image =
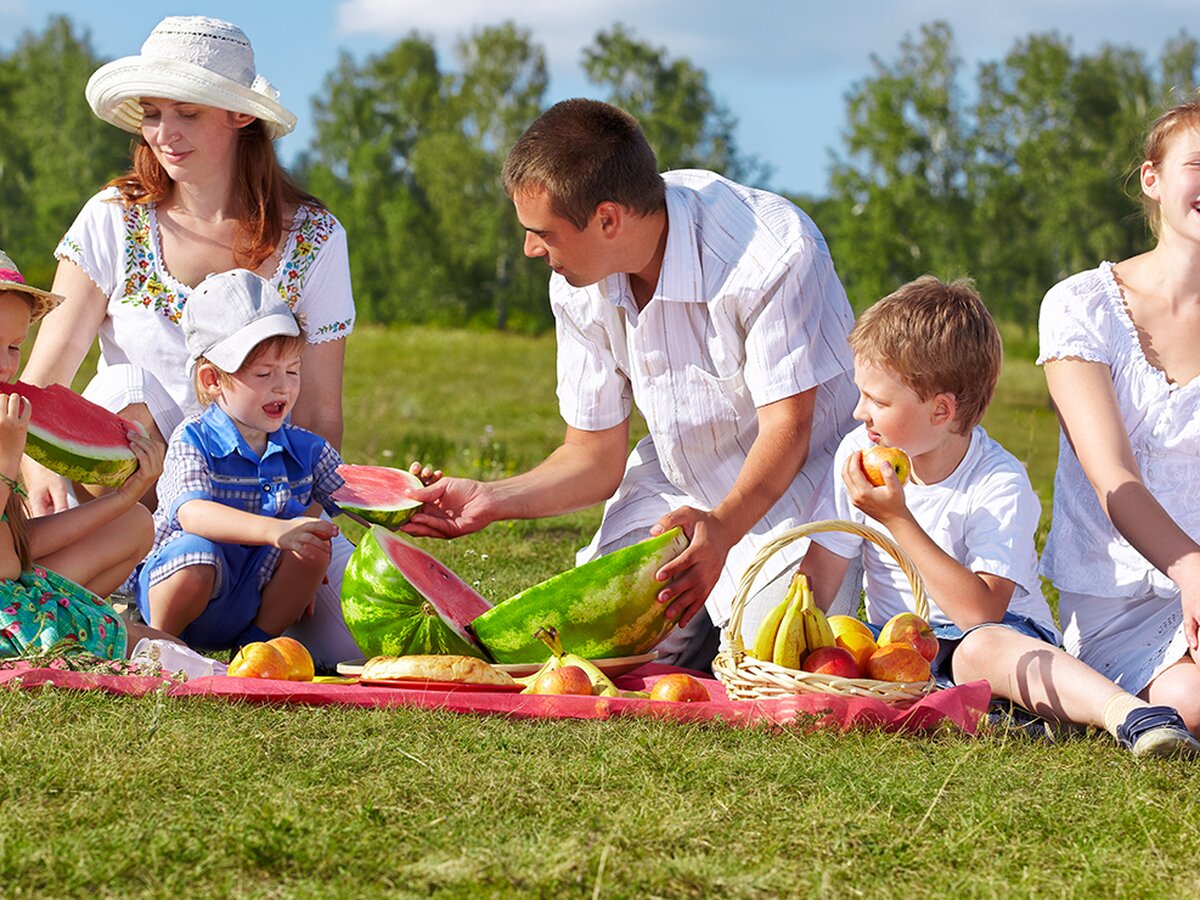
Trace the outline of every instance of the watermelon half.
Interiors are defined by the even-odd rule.
[[[407,522],[423,504],[419,501],[411,499],[408,495],[411,490],[423,487],[421,480],[415,475],[403,470],[377,466],[342,464],[336,470],[346,483],[332,494],[332,498],[342,509],[368,522],[394,530]]]
[[[76,482],[118,487],[138,467],[138,461],[129,444],[128,432],[147,433],[142,425],[120,417],[57,383],[44,388],[17,382],[0,385],[0,393],[20,395],[30,401],[32,409],[25,451],[29,456],[56,473]]]
[[[657,603],[656,596],[664,584],[655,580],[655,572],[686,549],[688,540],[678,527],[662,534],[606,555],[525,590],[480,615],[471,624],[472,631],[498,664],[543,662],[547,657],[546,646],[533,635],[540,627],[553,626],[558,632],[565,650],[592,659],[629,656],[644,653],[656,646],[676,624],[665,617],[666,604]]]
[[[434,557],[377,524],[362,536],[346,567],[341,592],[343,614],[348,629],[365,656],[428,654],[454,654],[487,657],[465,626],[490,608],[490,604]]]

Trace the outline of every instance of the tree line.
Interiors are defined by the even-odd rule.
[[[1133,48],[1112,46],[1081,54],[1057,33],[1029,35],[1017,41],[1005,56],[966,73],[949,25],[934,21],[902,39],[893,58],[873,57],[870,72],[848,92],[842,145],[832,150],[828,188],[822,196],[793,196],[825,233],[852,302],[859,309],[920,273],[974,277],[997,317],[1031,330],[1044,290],[1066,274],[1143,250],[1150,239],[1139,212],[1136,169],[1147,124],[1158,110],[1196,91],[1200,46],[1185,32],[1170,40],[1154,60]],[[523,259],[521,230],[498,180],[506,150],[545,106],[548,81],[544,51],[525,30],[510,23],[478,29],[456,41],[451,60],[441,59],[430,39],[414,33],[362,61],[343,53],[311,104],[315,135],[298,157],[293,172],[305,187],[326,202],[349,231],[352,272],[360,321],[488,326],[534,332],[551,327],[544,264]],[[39,33],[27,32],[0,62],[0,190],[5,198],[0,243],[38,283],[50,282],[54,265],[50,252],[86,197],[128,162],[129,136],[94,119],[82,95],[87,78],[102,61],[69,19],[59,17]],[[737,146],[735,116],[717,97],[704,70],[616,24],[582,51],[581,66],[595,96],[627,109],[640,119],[663,168],[711,168],[744,183],[770,187],[770,170]]]

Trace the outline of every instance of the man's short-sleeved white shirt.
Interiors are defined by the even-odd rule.
[[[920,484],[910,479],[904,486],[905,501],[915,520],[941,549],[972,572],[994,575],[1015,583],[1008,611],[1030,618],[1058,633],[1040,586],[1035,538],[1041,507],[1022,464],[978,426],[973,428],[965,457],[948,477],[934,484]],[[913,610],[914,600],[908,580],[894,560],[874,544],[847,532],[818,534],[812,539],[838,555],[850,558],[862,552],[865,571],[868,621],[880,625],[896,613]],[[820,512],[822,518],[841,519],[873,527],[887,534],[887,528],[852,505],[841,475],[847,459],[855,450],[865,450],[872,444],[863,425],[846,436],[838,449],[833,468],[833,488]],[[942,610],[933,594],[928,595],[931,624],[947,624],[952,621]]]
[[[592,431],[613,427],[629,417],[634,402],[646,421],[663,489],[700,508],[713,509],[731,489],[758,431],[755,408],[818,387],[808,462],[787,493],[730,555],[723,578],[710,597],[709,612],[719,625],[726,619],[735,584],[758,546],[772,534],[807,520],[818,484],[822,486],[839,439],[852,425],[850,413],[857,399],[847,338],[854,318],[822,235],[807,215],[780,196],[743,187],[709,172],[691,170],[665,173],[668,232],[662,269],[653,299],[639,312],[625,274],[616,274],[594,285],[576,288],[553,274],[550,293],[558,336],[558,393],[561,415],[571,427]],[[610,501],[605,524],[622,515],[622,504]],[[631,465],[621,492],[630,493]],[[776,571],[790,556],[779,555]]]

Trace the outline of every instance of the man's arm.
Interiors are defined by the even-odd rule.
[[[620,484],[628,451],[629,423],[627,419],[617,426],[599,431],[586,431],[568,427],[562,444],[543,462],[528,472],[494,482],[482,482],[469,479],[446,477],[427,487],[410,492],[413,498],[423,501],[425,505],[403,529],[411,535],[451,538],[475,532],[496,521],[508,519],[526,519],[563,514],[587,507],[612,496]]]
[[[719,578],[729,552],[785,493],[807,460],[817,387],[757,408],[758,434],[730,491],[710,513],[684,506],[664,516],[651,531],[655,534],[680,525],[691,540],[685,552],[660,569],[657,576],[660,581],[672,581],[657,595],[660,603],[670,603],[666,615],[684,625],[700,610]]]

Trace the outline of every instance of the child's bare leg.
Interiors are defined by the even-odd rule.
[[[1185,657],[1162,672],[1141,694],[1151,703],[1171,706],[1176,708],[1193,734],[1200,736],[1200,669],[1190,657]]]
[[[988,627],[973,631],[966,636],[955,651],[952,661],[954,678],[957,683],[983,679],[991,685],[993,696],[1009,699],[1042,716],[1059,721],[1105,727],[1103,712],[1106,704],[1112,697],[1123,692],[1121,688],[1066,651],[1032,637],[1004,627]]]
[[[38,559],[38,563],[76,582],[104,598],[116,590],[152,548],[154,532],[153,518],[147,509],[139,504],[132,507],[103,528],[90,535],[86,539],[70,544],[54,553]]]
[[[288,627],[297,621],[312,601],[329,565],[330,554],[327,550],[315,559],[302,559],[285,550],[282,554],[274,575],[263,590],[260,608],[253,625],[270,635],[279,635]]]
[[[171,635],[178,635],[204,612],[212,596],[216,572],[212,565],[194,565],[178,570],[149,589],[150,625]]]

